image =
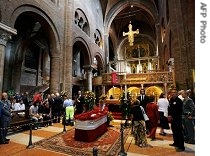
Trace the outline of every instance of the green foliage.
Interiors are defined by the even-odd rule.
[[[114,120],[114,118],[111,112],[107,112],[107,121],[109,122],[113,120]]]
[[[86,91],[84,95],[84,102],[86,107],[86,111],[92,110],[94,106],[95,102],[95,96],[94,92],[90,91]]]
[[[7,93],[9,97],[14,96],[16,94],[14,89],[9,89],[8,91],[7,89]]]

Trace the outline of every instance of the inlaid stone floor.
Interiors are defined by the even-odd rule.
[[[27,148],[33,146],[33,142],[36,142],[42,139],[44,139],[52,136],[63,131],[63,125],[60,123],[55,123],[53,126],[43,127],[41,129],[35,130],[32,131],[32,144],[31,144],[29,135],[29,131],[26,131],[10,135],[6,138],[9,138],[11,143],[7,144],[0,145],[0,155],[3,156],[64,156],[65,154],[55,152],[36,148],[36,147],[31,148]],[[126,141],[124,145],[124,154],[126,154],[129,156],[194,156],[195,154],[195,145],[189,144],[185,144],[185,146],[186,150],[182,152],[177,152],[175,148],[168,145],[171,143],[173,143],[172,138],[172,134],[171,130],[166,130],[167,134],[168,135],[164,136],[159,135],[159,128],[157,131],[157,136],[156,134],[157,139],[155,141],[151,141],[148,137],[148,142],[150,146],[142,148],[135,145],[133,136],[130,134]],[[113,120],[110,125],[116,126],[120,126],[121,120]],[[66,130],[70,130],[68,129],[73,128],[75,127],[66,126]]]

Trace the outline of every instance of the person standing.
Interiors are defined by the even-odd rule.
[[[171,93],[171,97],[169,101],[168,118],[169,122],[171,122],[171,127],[173,135],[173,144],[169,144],[170,146],[174,146],[177,147],[177,151],[180,152],[185,150],[184,142],[184,138],[182,122],[183,107],[183,103],[181,99],[178,96],[177,90],[175,89],[173,89],[169,92]]]
[[[192,99],[195,105],[195,94],[193,90],[194,89],[190,90],[192,89],[189,89],[186,91],[188,95],[188,97]]]
[[[156,132],[158,125],[159,117],[158,106],[156,102],[154,102],[155,98],[156,97],[153,96],[149,97],[149,101],[148,99],[149,103],[146,105],[146,109],[147,115],[149,119],[149,134],[148,138],[151,138],[151,141],[154,141],[156,138]]]
[[[3,92],[2,95],[0,103],[1,107],[1,111],[0,124],[0,144],[8,144],[10,140],[6,138],[9,126],[10,126],[11,116],[11,112],[10,107],[11,109],[11,104],[9,100],[8,101],[8,96],[6,92]]]
[[[133,133],[135,137],[135,144],[139,146],[146,147],[148,146],[148,144],[146,136],[146,131],[145,120],[143,115],[144,111],[143,106],[142,108],[139,104],[139,102],[135,102],[135,104],[134,102],[131,108],[130,115],[131,113],[131,120],[133,124]],[[143,112],[142,110],[143,108]]]
[[[51,124],[52,126],[54,121],[55,123],[55,118],[54,120],[55,116],[55,102],[54,97],[55,99],[55,95],[53,92],[52,94],[48,94],[47,97],[47,99],[49,103],[49,105],[51,109],[51,116],[52,114],[51,118],[52,120]]]
[[[184,130],[185,138],[185,142],[191,144],[195,144],[195,133],[194,124],[193,120],[195,116],[195,105],[193,101],[189,96],[188,92],[186,91],[185,90],[182,94],[183,100],[183,120]]]
[[[39,93],[34,94],[33,99],[33,103],[38,103],[39,105],[42,101],[43,103],[43,98],[42,97],[43,93],[41,92],[37,92]]]
[[[149,99],[147,95],[145,93],[145,89],[141,88],[140,91],[140,96],[136,98],[140,101],[140,105],[144,108],[146,114],[147,114],[146,110],[146,106],[148,102],[148,98]],[[148,135],[149,131],[149,121],[146,121],[146,132]]]
[[[168,121],[168,112],[169,102],[164,93],[161,93],[157,102],[159,115],[160,121],[160,135],[166,136],[165,135],[167,134],[164,131],[164,129],[170,129]]]
[[[84,103],[84,97],[81,92],[82,91],[78,91],[78,94],[76,98],[75,103],[76,109],[75,114],[81,114],[83,112],[84,106],[83,107]]]
[[[146,106],[148,102],[148,97],[145,93],[145,89],[142,88],[140,91],[140,96],[137,98],[140,102],[140,104],[144,109],[146,112]]]
[[[54,102],[53,114],[55,123],[60,123],[61,116],[62,112],[63,104],[63,100],[59,93],[57,93],[59,92],[55,93]]]
[[[70,96],[65,94],[63,97],[64,97],[63,107],[65,111],[65,115],[66,119],[65,118],[66,123],[72,125],[70,126],[74,126],[74,114],[75,110],[74,105],[74,101],[68,97]]]
[[[23,103],[24,103],[27,110],[28,108],[29,110],[30,106],[29,93],[27,91],[23,93],[22,96]]]

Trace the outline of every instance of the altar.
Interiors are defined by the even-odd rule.
[[[107,128],[107,110],[101,111],[98,110],[100,109],[95,109],[91,111],[90,111],[77,115],[75,115],[75,131],[74,138],[75,140],[89,142],[94,141],[99,137],[105,133],[108,129]]]

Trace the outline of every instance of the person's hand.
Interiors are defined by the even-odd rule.
[[[189,114],[188,119],[192,119],[194,118],[190,115]]]

